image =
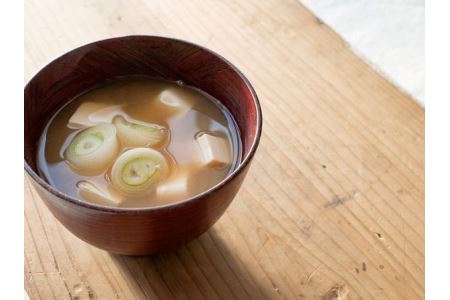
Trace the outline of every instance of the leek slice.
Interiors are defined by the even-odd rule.
[[[111,181],[114,187],[126,194],[139,196],[147,194],[154,190],[158,182],[165,177],[168,172],[168,163],[162,154],[154,149],[146,148],[135,148],[124,152],[117,159],[112,167],[111,176]]]
[[[104,170],[113,160],[119,150],[119,146],[116,135],[116,128],[110,124],[103,124],[91,127],[79,133],[73,140],[65,152],[65,157],[72,167],[82,172],[90,172]]]
[[[127,121],[121,116],[117,116],[113,122],[117,129],[117,133],[120,140],[125,147],[133,147],[152,146],[156,145],[160,143],[166,138],[167,134],[167,130],[163,127],[156,124],[143,123],[141,124]]]

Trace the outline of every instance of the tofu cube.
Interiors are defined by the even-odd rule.
[[[180,89],[182,88],[168,88],[161,92],[158,96],[159,102],[164,105],[175,115],[183,115],[192,108],[192,102],[189,98],[189,93],[183,93]]]
[[[109,106],[107,104],[91,102],[85,102],[80,105],[75,112],[71,117],[68,124],[69,128],[76,129],[88,127],[95,125],[95,123],[91,121],[90,122],[89,116],[93,113],[97,111],[105,108]]]
[[[81,181],[76,185],[79,189],[79,193],[81,197],[90,202],[92,202],[98,204],[116,206],[120,204],[120,200],[107,194],[107,193],[101,190],[95,185],[92,183],[85,181]]]
[[[232,161],[230,145],[224,138],[215,136],[207,133],[202,133],[196,136],[196,141],[200,150],[201,161],[205,166],[213,168],[220,168],[225,166],[231,164]]]
[[[68,127],[72,129],[77,129],[90,127],[102,123],[111,123],[113,118],[120,112],[121,105],[110,105],[102,103],[90,102],[85,102],[80,105],[72,116],[69,120]]]
[[[170,179],[166,182],[158,186],[156,192],[158,197],[172,198],[177,199],[186,198],[188,194],[188,173],[183,173],[175,178]]]

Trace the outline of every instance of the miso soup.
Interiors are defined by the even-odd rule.
[[[241,156],[241,142],[236,124],[231,114],[220,102],[204,92],[179,82],[170,82],[146,78],[129,77],[115,80],[90,90],[72,99],[53,116],[47,125],[41,137],[38,155],[38,165],[40,173],[48,182],[59,190],[81,200],[102,205],[122,207],[143,207],[158,206],[184,200],[206,191],[224,179],[239,163]]]

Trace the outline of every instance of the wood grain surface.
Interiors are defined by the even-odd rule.
[[[422,299],[424,295],[424,109],[378,74],[352,52],[341,38],[295,0],[239,1],[153,1],[82,0],[78,1],[26,0],[25,5],[25,72],[27,80],[45,64],[65,51],[94,40],[130,34],[155,34],[185,39],[207,47],[223,55],[243,71],[255,87],[262,104],[264,123],[262,140],[249,173],[238,195],[226,213],[212,229],[176,252],[148,257],[127,257],[111,255],[77,239],[54,219],[25,178],[25,288],[31,299],[381,299]]]

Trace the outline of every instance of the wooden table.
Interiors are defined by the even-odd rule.
[[[25,179],[25,287],[31,299],[227,299],[264,298],[305,299],[384,299],[419,299],[424,297],[424,109],[378,74],[352,52],[341,38],[295,0],[196,1],[28,0],[26,4],[26,79],[49,61],[67,50],[97,39],[130,34],[148,34],[172,36],[201,44],[225,56],[240,68],[254,85],[262,103],[264,122],[261,144],[245,182],[230,208],[212,229],[176,252],[148,257],[125,257],[109,254],[80,241],[57,222]]]

